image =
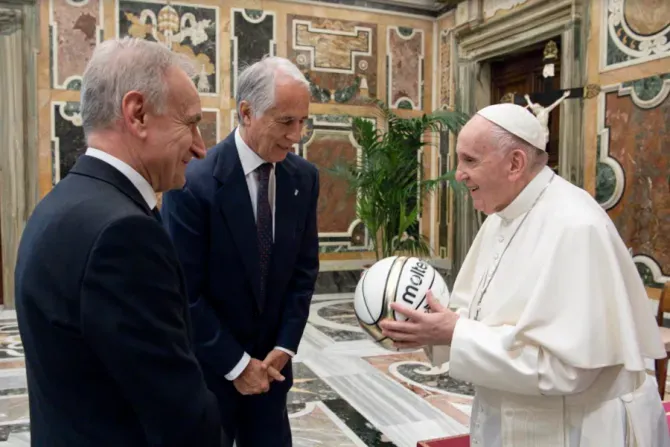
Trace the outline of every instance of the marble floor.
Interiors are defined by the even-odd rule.
[[[356,324],[351,294],[315,295],[311,308],[309,320],[294,366],[294,384],[288,400],[294,447],[318,447],[383,446],[416,447],[416,441],[466,433],[468,428],[473,390],[469,384],[451,379],[446,371],[430,367],[423,352],[396,353],[385,350],[373,344]],[[0,313],[0,447],[30,446],[28,404],[23,354],[14,312],[5,310]]]
[[[369,340],[356,323],[351,293],[314,296],[309,319],[294,365],[295,382],[288,399],[294,446],[299,447],[391,446],[414,447],[417,441],[468,432],[472,388],[467,384],[450,379],[446,372],[431,368],[422,352],[396,353],[382,349]],[[29,446],[29,414],[23,352],[13,311],[0,311],[0,447]]]

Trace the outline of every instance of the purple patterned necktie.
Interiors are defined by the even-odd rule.
[[[272,210],[270,205],[268,192],[269,186],[269,177],[273,166],[269,163],[265,163],[257,168],[259,175],[259,185],[257,197],[257,231],[260,261],[261,284],[260,285],[261,297],[265,298],[266,290],[266,285],[272,251],[273,239],[273,221]]]

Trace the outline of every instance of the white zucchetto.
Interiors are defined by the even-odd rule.
[[[548,130],[532,112],[521,106],[510,103],[504,103],[487,106],[476,113],[541,150],[546,150],[546,145],[548,141]]]

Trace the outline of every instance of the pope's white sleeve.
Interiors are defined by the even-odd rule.
[[[513,326],[490,327],[480,322],[464,318],[459,318],[453,336],[449,358],[449,373],[453,378],[470,382],[474,385],[526,395],[557,395],[578,393],[589,387],[593,382],[601,370],[576,368],[562,362],[540,347],[521,343],[513,339],[515,331]]]
[[[423,350],[433,366],[441,366],[450,360],[450,346],[444,345],[430,345],[423,347]],[[467,318],[469,312],[467,308],[462,307],[452,310],[455,312],[462,318]]]

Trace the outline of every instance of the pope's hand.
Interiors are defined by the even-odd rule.
[[[408,321],[395,321],[388,319],[381,321],[382,334],[394,340],[394,347],[401,349],[408,349],[417,348],[428,345],[450,345],[452,340],[454,330],[459,316],[454,312],[443,306],[433,297],[432,292],[428,291],[427,300],[430,312],[425,312],[412,309],[400,303],[392,303],[391,308],[407,317]]]

